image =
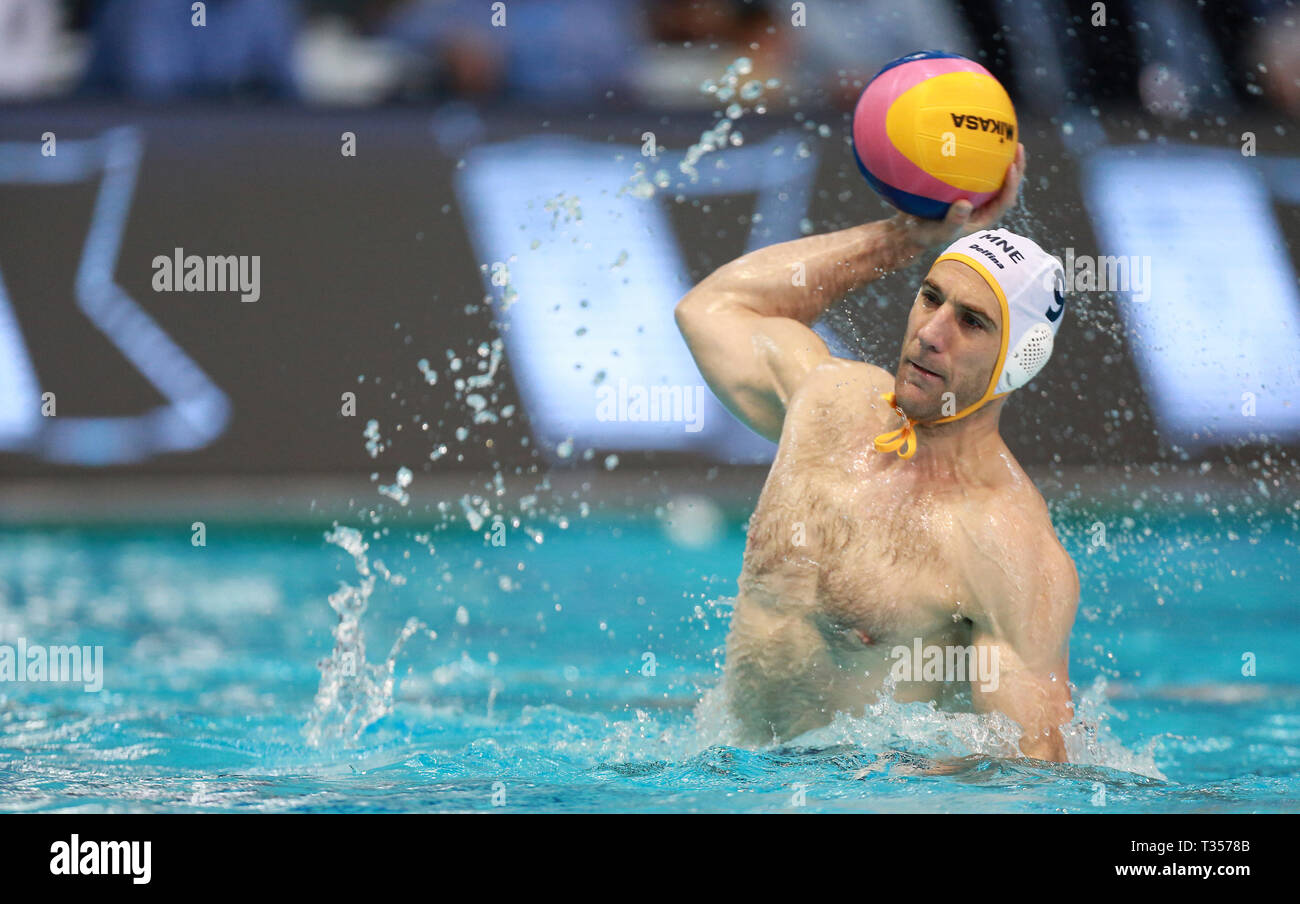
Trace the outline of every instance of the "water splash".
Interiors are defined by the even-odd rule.
[[[553,214],[551,225],[553,231],[558,224],[562,215],[566,224],[571,222],[582,223],[582,214],[579,197],[562,192],[544,202],[544,210]]]
[[[893,678],[887,680],[877,701],[866,706],[862,715],[837,713],[831,723],[784,742],[778,747],[823,749],[848,745],[864,754],[891,757],[901,751],[930,761],[940,770],[953,760],[968,757],[1003,760],[1021,758],[1019,747],[1022,728],[1002,713],[954,712],[940,709],[933,703],[900,703],[893,698]],[[1164,781],[1166,777],[1155,764],[1155,753],[1160,737],[1149,739],[1144,750],[1131,751],[1110,731],[1108,722],[1116,713],[1106,700],[1106,681],[1099,676],[1087,691],[1075,694],[1075,718],[1061,729],[1070,765],[1102,767]],[[692,716],[695,745],[700,749],[719,746],[740,746],[741,728],[727,705],[726,673],[717,685],[704,693]]]
[[[490,267],[486,264],[480,265],[480,271],[489,277],[489,281],[493,286],[501,289],[500,311],[504,313],[518,301],[519,295],[512,282],[509,263],[515,260],[517,256],[511,255],[508,261],[502,261],[494,262]],[[453,371],[460,368],[453,367]]]
[[[692,183],[699,182],[699,162],[706,156],[730,146],[737,147],[743,145],[743,135],[735,126],[747,113],[764,114],[766,110],[763,100],[765,90],[779,88],[779,79],[771,78],[764,82],[752,78],[741,83],[742,77],[752,74],[753,64],[748,57],[740,57],[730,63],[719,80],[709,79],[700,85],[700,92],[713,96],[726,106],[714,113],[720,119],[713,127],[702,132],[699,138],[686,151],[678,166],[678,171]],[[633,173],[629,180],[617,193],[618,197],[628,194],[644,200],[653,197],[658,190],[670,188],[673,176],[665,169],[659,169],[650,177],[645,161],[637,161],[633,167]]]
[[[417,363],[417,367],[424,376],[427,384],[432,385],[436,385],[438,377],[437,371],[431,369],[428,359],[421,358]]]
[[[379,493],[395,500],[400,505],[404,507],[409,504],[410,496],[406,489],[412,482],[414,473],[408,468],[403,466],[398,469],[395,476],[395,482],[391,485],[381,485],[377,488]]]
[[[335,643],[330,655],[318,663],[321,676],[312,711],[302,732],[310,746],[319,747],[330,741],[342,740],[348,743],[356,741],[365,729],[392,711],[396,660],[407,641],[418,632],[424,631],[433,640],[437,635],[416,618],[409,618],[383,662],[367,662],[365,636],[361,621],[367,609],[375,586],[376,572],[372,571],[367,553],[368,545],[359,529],[335,524],[324,538],[351,555],[360,579],[355,585],[344,582],[328,601],[340,618],[332,632]]]
[[[369,419],[363,432],[366,441],[365,446],[367,453],[372,459],[378,457],[385,447],[385,443],[380,434],[379,423],[376,419]]]
[[[490,345],[482,342],[477,350],[480,358],[490,355],[486,371],[478,374],[471,375],[464,380],[466,388],[474,389],[490,387],[494,382],[498,367],[502,359],[504,346],[502,340],[498,337],[493,340]]]

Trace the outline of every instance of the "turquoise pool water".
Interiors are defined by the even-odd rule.
[[[1084,595],[1071,646],[1076,699],[1096,735],[1071,739],[1075,764],[1058,766],[996,757],[999,727],[987,718],[886,702],[775,749],[733,747],[715,694],[744,529],[734,521],[683,546],[653,516],[574,515],[566,528],[542,523],[538,537],[512,527],[499,548],[464,524],[366,528],[364,535],[304,528],[208,524],[206,547],[192,547],[189,525],[101,529],[0,530],[0,643],[99,645],[103,648],[103,689],[95,694],[70,684],[0,681],[0,809],[7,811],[998,811],[1283,811],[1300,809],[1300,632],[1294,577],[1298,558],[1295,510],[1266,513],[1167,511],[1109,518],[1101,546],[1091,517],[1057,516],[1057,529],[1079,566]],[[332,597],[357,630],[336,645]],[[404,632],[387,693],[385,661]],[[1243,675],[1243,656],[1254,661],[1255,675]],[[946,775],[918,767],[946,763]]]

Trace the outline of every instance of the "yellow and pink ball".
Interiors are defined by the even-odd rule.
[[[894,60],[881,69],[865,88],[854,112],[853,145],[858,166],[872,187],[894,206],[907,213],[930,219],[943,219],[952,203],[964,197],[977,207],[996,196],[1017,150],[1018,136],[1015,111],[1007,92],[994,76],[974,60],[941,51],[921,51]]]

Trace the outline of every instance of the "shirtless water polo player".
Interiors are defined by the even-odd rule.
[[[1068,644],[1079,596],[1078,573],[1054,532],[1045,502],[999,436],[999,420],[1008,392],[1025,384],[1045,364],[1064,310],[1063,269],[1034,242],[993,226],[1013,206],[1026,167],[1021,145],[999,196],[978,209],[957,201],[941,223],[905,215],[759,249],[723,266],[699,283],[676,306],[677,323],[709,387],[737,418],[780,446],[750,523],[726,654],[725,694],[748,744],[785,740],[830,722],[838,711],[860,716],[882,688],[902,648],[982,650],[998,671],[992,680],[946,681],[930,670],[896,683],[894,700],[1003,713],[1020,725],[1020,753],[1045,760],[1067,760],[1061,726],[1073,718],[1068,678]],[[849,292],[939,246],[951,243],[926,274],[909,314],[897,372],[833,356],[809,324]],[[799,264],[806,279],[793,280]]]

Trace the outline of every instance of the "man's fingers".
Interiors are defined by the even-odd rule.
[[[1001,189],[998,195],[982,206],[973,219],[971,224],[978,223],[980,228],[994,223],[1008,210],[1015,206],[1026,167],[1026,156],[1023,144],[1018,144],[1015,158],[1008,166]]]
[[[1024,172],[1023,144],[1018,149],[1016,157],[1008,167],[1000,193],[993,201],[994,206],[1002,210],[1011,208],[1015,203]]]
[[[967,222],[972,214],[974,209],[972,204],[967,199],[960,199],[949,206],[949,209],[945,218],[948,225],[957,228],[964,226]]]

